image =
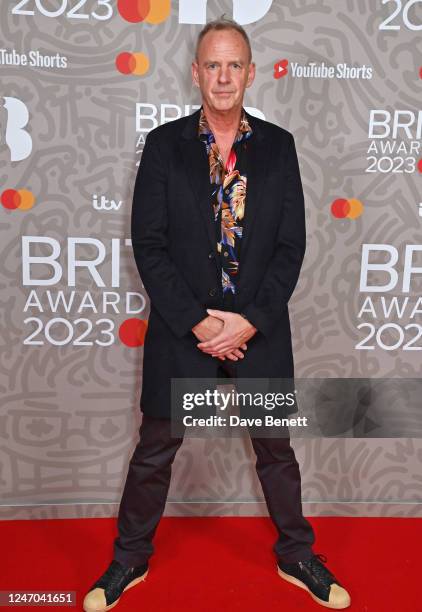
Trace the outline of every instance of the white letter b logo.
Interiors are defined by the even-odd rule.
[[[4,106],[7,111],[7,118],[5,134],[5,139],[11,154],[11,161],[21,161],[27,158],[30,154],[32,150],[32,140],[30,135],[27,131],[23,129],[28,124],[29,114],[26,105],[19,99],[11,97],[4,97],[5,102]]]
[[[259,20],[266,15],[272,4],[273,0],[260,0],[258,3],[257,0],[233,0],[233,19],[238,23],[242,25],[250,24]],[[206,14],[207,0],[179,0],[179,22],[187,24],[206,24]]]

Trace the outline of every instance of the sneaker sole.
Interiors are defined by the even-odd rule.
[[[346,606],[339,604],[333,604],[323,600],[319,598],[309,589],[307,585],[298,579],[284,572],[277,566],[278,573],[282,578],[291,583],[307,591],[314,600],[321,605],[333,609],[344,609],[350,606],[350,601]]]
[[[99,609],[87,607],[83,608],[85,612],[103,612],[107,611],[111,609],[117,605],[122,595],[116,600],[116,601],[109,605],[104,608]],[[122,594],[128,589],[138,584],[139,582],[144,581],[148,573],[149,569],[142,575],[133,580],[123,589]]]

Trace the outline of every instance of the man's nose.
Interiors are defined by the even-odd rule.
[[[224,82],[226,83],[230,81],[230,72],[228,67],[226,68],[221,68],[219,72],[218,77],[219,82]]]

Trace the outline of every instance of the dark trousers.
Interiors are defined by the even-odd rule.
[[[140,429],[140,438],[130,462],[126,481],[118,513],[118,536],[114,543],[114,558],[126,566],[134,566],[146,562],[154,550],[152,540],[164,509],[170,484],[172,463],[184,438],[171,438],[171,420],[153,418],[144,414]],[[313,554],[312,547],[315,537],[312,527],[302,514],[300,470],[286,429],[286,437],[266,438],[250,437],[256,456],[256,469],[263,491],[269,514],[278,532],[278,538],[273,548],[277,558],[287,562],[293,562],[307,559]],[[227,359],[218,363],[218,378],[236,378],[236,362]],[[225,296],[223,310],[234,311],[233,296],[229,291]]]
[[[114,543],[114,558],[127,567],[138,565],[147,561],[154,551],[152,539],[164,510],[170,483],[172,464],[177,451],[183,442],[183,438],[171,438],[171,419],[158,419],[143,415],[140,431],[140,438],[130,462],[126,481],[118,513],[118,536]],[[313,553],[311,546],[315,539],[312,527],[302,514],[300,470],[289,437],[267,438],[250,438],[256,455],[256,469],[263,491],[269,514],[278,532],[278,538],[273,548],[277,558],[287,562],[292,562],[309,558]]]

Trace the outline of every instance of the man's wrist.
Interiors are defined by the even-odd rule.
[[[256,330],[258,329],[250,320],[247,316],[247,315],[241,312],[239,314]]]
[[[209,316],[207,312],[206,313],[206,309],[201,319],[200,317],[199,321],[197,317],[195,320],[195,323],[192,325],[191,323],[191,331],[193,332],[194,329],[199,325]]]

